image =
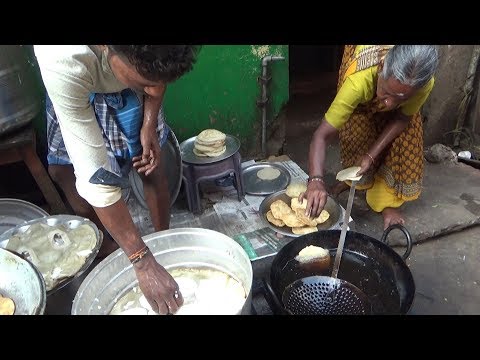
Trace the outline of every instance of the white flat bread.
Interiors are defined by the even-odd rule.
[[[225,145],[225,140],[217,141],[213,141],[209,142],[200,140],[199,141],[198,136],[195,140],[195,145],[211,146],[216,147],[220,147],[224,145]]]
[[[226,150],[226,146],[222,146],[224,147],[220,150],[216,152],[204,152],[200,151],[194,147],[193,151],[196,156],[207,157],[216,157],[222,155]]]
[[[199,151],[206,153],[211,152],[217,152],[222,150],[225,145],[223,144],[222,144],[218,146],[208,146],[195,143],[194,148],[198,150]]]
[[[262,169],[257,172],[257,177],[263,180],[269,181],[277,179],[280,175],[281,173],[279,169],[267,167]]]
[[[357,176],[357,172],[362,168],[358,166],[354,166],[344,169],[337,173],[336,179],[340,181],[348,181],[346,180],[353,181],[357,181],[361,179],[363,175]]]
[[[219,141],[223,141],[226,139],[226,135],[222,132],[215,129],[206,129],[199,133],[197,137],[200,141],[208,143]]]
[[[307,188],[305,184],[304,183],[300,183],[296,182],[298,183],[293,183],[287,186],[286,190],[286,194],[290,197],[293,198],[297,198],[301,193],[305,192]]]
[[[201,157],[208,157],[208,155],[207,155],[202,152],[201,152],[195,148],[193,148],[193,152],[196,156]]]

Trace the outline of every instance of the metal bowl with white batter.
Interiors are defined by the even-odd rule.
[[[251,310],[251,292],[253,276],[252,266],[248,256],[239,244],[229,237],[216,231],[198,228],[178,228],[157,232],[143,237],[144,242],[150,249],[159,263],[168,271],[182,267],[206,267],[218,269],[228,274],[240,282],[243,286],[247,295],[242,308],[237,314],[248,314]],[[132,265],[123,251],[119,249],[107,257],[92,270],[82,283],[74,299],[71,314],[76,315],[107,315],[121,298],[138,284]]]

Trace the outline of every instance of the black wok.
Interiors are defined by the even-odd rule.
[[[385,231],[380,241],[366,235],[351,231],[347,232],[344,251],[342,257],[338,278],[349,282],[365,293],[371,303],[373,315],[386,314],[407,314],[413,302],[415,291],[415,285],[412,274],[404,261],[410,254],[412,247],[411,237],[407,230],[401,225],[392,225]],[[276,255],[272,263],[270,274],[270,283],[266,280],[266,287],[278,312],[288,314],[281,301],[283,292],[287,286],[299,279],[315,275],[326,276],[331,276],[333,263],[340,236],[340,230],[324,230],[298,237],[283,247]],[[302,249],[310,245],[319,246],[329,250],[331,258],[330,267],[322,271],[311,271],[300,267],[295,257]],[[386,238],[392,229],[398,229],[403,232],[407,240],[407,247],[405,254],[401,256],[386,244]]]

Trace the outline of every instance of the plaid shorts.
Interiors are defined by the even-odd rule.
[[[143,97],[130,89],[126,89],[121,92],[103,94],[99,93],[91,95],[90,100],[93,106],[97,121],[101,129],[111,170],[116,175],[120,177],[127,177],[132,165],[131,158],[140,155],[142,151],[140,140],[140,132],[143,121]],[[48,164],[55,165],[64,165],[71,164],[63,139],[57,117],[50,99],[47,94],[46,104],[48,153],[47,158]],[[165,144],[170,130],[165,123],[163,107],[159,111],[157,132],[160,146]]]

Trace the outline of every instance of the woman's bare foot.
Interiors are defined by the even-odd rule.
[[[386,207],[382,212],[382,213],[384,220],[384,230],[385,230],[390,226],[395,224],[399,224],[404,225],[405,221],[401,213],[398,209]]]
[[[331,195],[334,197],[336,197],[339,195],[343,192],[349,189],[349,186],[344,182],[338,182],[332,187],[331,191]]]

